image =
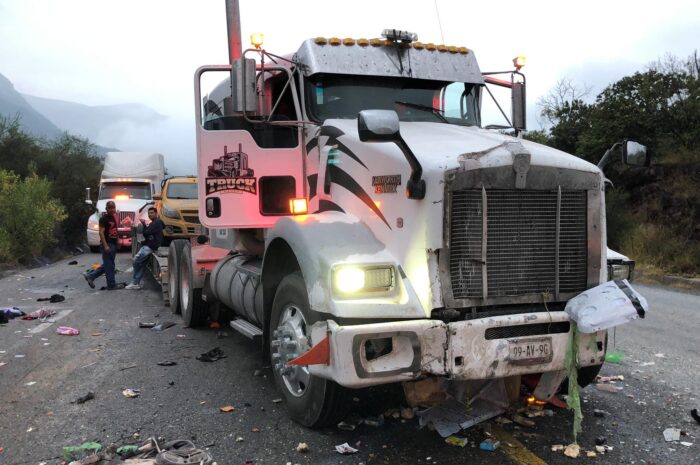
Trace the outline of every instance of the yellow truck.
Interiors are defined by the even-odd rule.
[[[164,180],[161,186],[161,194],[154,195],[155,205],[158,211],[158,215],[165,225],[164,232],[165,245],[174,239],[196,237],[203,231],[198,214],[197,195],[197,177],[193,176],[185,177],[171,177]]]

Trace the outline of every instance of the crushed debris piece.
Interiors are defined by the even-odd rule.
[[[415,413],[413,409],[409,407],[402,407],[401,410],[400,414],[402,419],[409,420],[414,418],[415,417]]]
[[[351,447],[347,442],[342,444],[335,446],[335,449],[339,454],[344,455],[349,455],[354,454],[358,452],[358,449]]]
[[[32,381],[24,384],[27,386],[31,386],[37,383],[35,382],[37,381]]]
[[[617,381],[622,381],[625,379],[623,375],[617,375],[613,376],[598,376],[598,382],[605,383]]]
[[[66,326],[59,326],[56,331],[57,334],[62,335],[71,336],[75,336],[80,334],[80,332],[78,329]]]
[[[306,453],[310,452],[309,446],[306,443],[302,442],[301,442],[297,445],[296,450],[297,452],[302,453]]]
[[[644,362],[639,365],[642,367],[643,367],[655,365],[655,362],[651,361],[653,362]]]
[[[102,336],[105,334],[100,332],[94,332],[96,333],[92,333],[91,336],[96,337]]]
[[[227,405],[229,406],[224,406],[219,408],[220,411],[226,413],[231,412],[235,410],[235,407],[233,406]]]
[[[355,414],[351,414],[342,421],[337,424],[337,427],[342,430],[349,431],[353,431],[363,422],[362,418]]]
[[[214,362],[221,359],[226,358],[226,356],[223,352],[219,347],[215,347],[215,348],[211,350],[196,357],[197,360],[204,362]]]
[[[664,438],[666,442],[676,441],[680,441],[681,430],[677,428],[668,428],[663,431]]]
[[[600,418],[604,418],[606,414],[606,412],[602,410],[598,409],[594,409],[593,414],[594,412],[594,416]]]
[[[81,404],[86,402],[95,398],[95,394],[90,391],[86,394],[76,399],[76,400],[72,402],[76,404]]]
[[[565,447],[563,444],[558,444],[556,445],[552,445],[551,447],[551,451],[554,452],[563,451]]]
[[[464,447],[466,446],[468,442],[468,438],[464,437],[453,436],[450,436],[444,440],[447,444],[459,447]]]
[[[595,448],[597,453],[599,453],[604,454],[606,450],[604,446],[600,446],[596,445]]]
[[[605,444],[606,440],[606,438],[602,436],[600,436],[595,439],[595,444],[599,446],[601,446]]]
[[[680,444],[684,446],[689,447],[693,445],[693,443],[684,441],[681,441]]]
[[[492,452],[496,450],[500,444],[500,441],[490,438],[487,439],[480,443],[479,448],[482,450],[488,451]]]
[[[122,391],[123,396],[129,398],[134,398],[139,397],[140,393],[140,390],[136,389],[127,388]]]
[[[167,361],[158,362],[157,365],[162,366],[173,366],[177,365],[177,363],[173,361],[165,360]]]
[[[534,422],[518,414],[516,414],[512,416],[512,421],[521,426],[533,427],[535,424]]]
[[[655,357],[660,358],[666,358],[666,355],[662,353],[657,353],[656,352]]]
[[[273,399],[272,402],[278,404],[276,403],[280,403],[284,401],[280,398],[275,398],[277,399]]]
[[[368,417],[363,419],[362,422],[363,424],[374,427],[378,427],[384,425],[384,417],[383,415],[379,415],[375,417]]]
[[[586,456],[590,458],[594,458],[597,457],[597,453],[594,451],[586,451]]]
[[[255,427],[251,429],[251,432],[260,432],[260,429],[256,427]]]
[[[235,441],[238,442],[243,442],[244,440],[244,438],[240,436],[236,437]]]
[[[580,453],[580,448],[578,444],[574,443],[567,445],[564,451],[564,455],[571,458],[575,458],[579,457]]]
[[[597,390],[604,392],[614,393],[618,393],[619,392],[623,389],[622,387],[610,384],[596,384],[595,386]]]
[[[495,419],[496,423],[503,425],[507,424],[511,424],[514,422],[503,416],[500,416]]]
[[[605,360],[608,363],[616,364],[620,364],[624,358],[624,354],[620,352],[616,351],[614,351],[606,353]]]
[[[138,327],[141,328],[146,328],[146,329],[155,327],[157,323],[153,322],[139,322]]]

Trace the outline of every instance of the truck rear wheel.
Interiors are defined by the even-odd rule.
[[[284,277],[277,289],[273,303],[270,321],[270,351],[275,382],[279,390],[284,397],[290,417],[295,421],[307,427],[322,427],[334,424],[343,419],[349,410],[348,390],[334,382],[310,374],[307,367],[295,366],[287,366],[286,362],[298,356],[308,345],[309,327],[318,320],[318,315],[310,309],[306,288],[301,273],[297,272]]]
[[[181,311],[179,285],[180,281],[179,276],[179,271],[182,252],[185,242],[184,240],[176,240],[171,242],[168,251],[168,257],[167,261],[168,265],[168,289],[171,311],[175,314],[180,314]]]
[[[201,326],[206,322],[208,314],[208,306],[206,302],[202,300],[202,288],[194,288],[194,275],[191,252],[191,246],[189,242],[185,242],[181,252],[180,259],[179,277],[180,283],[180,304],[182,312],[182,317],[187,327],[197,327]]]

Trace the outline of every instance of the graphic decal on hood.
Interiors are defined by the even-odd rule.
[[[313,213],[321,213],[327,211],[337,211],[342,213],[346,212],[338,205],[331,201],[327,200],[320,200],[319,203],[319,208]]]
[[[339,185],[351,192],[366,204],[373,212],[379,216],[389,229],[392,229],[384,216],[372,199],[363,189],[351,176],[336,165],[328,165],[328,170],[327,175],[330,176],[331,182]]]
[[[318,174],[312,174],[307,176],[307,180],[309,185],[309,199],[311,199],[316,196],[317,192],[317,188]]]

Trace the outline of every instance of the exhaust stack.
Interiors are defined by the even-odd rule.
[[[241,27],[239,5],[239,0],[226,0],[226,13],[228,38],[229,60],[231,64],[242,57]]]

